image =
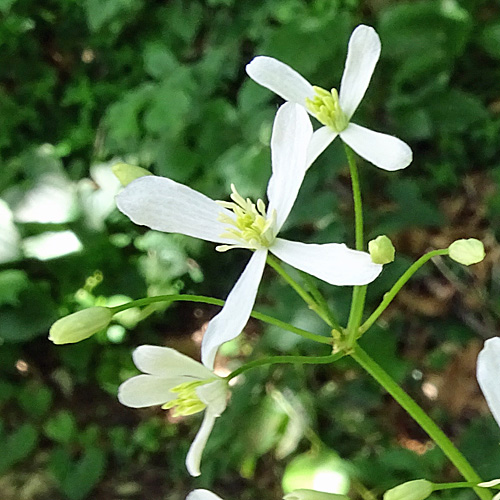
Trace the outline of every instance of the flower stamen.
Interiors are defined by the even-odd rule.
[[[233,245],[220,245],[216,247],[216,251],[223,252],[235,248],[249,248],[254,249],[267,248],[271,245],[275,238],[276,215],[275,210],[269,217],[266,211],[266,204],[259,198],[255,205],[249,198],[245,199],[238,193],[233,183],[231,186],[232,192],[230,196],[233,202],[217,201],[218,204],[231,211],[235,214],[236,219],[224,214],[219,215],[219,220],[228,225],[227,230],[220,236],[223,238],[229,238],[241,242]]]
[[[178,394],[178,397],[162,405],[162,409],[168,409],[175,408],[173,414],[174,417],[190,415],[204,410],[207,405],[200,400],[196,391],[196,388],[209,382],[209,380],[198,380],[196,381],[183,383],[170,389],[171,392]]]
[[[338,133],[343,131],[349,125],[349,120],[343,111],[340,106],[338,93],[336,89],[332,88],[330,92],[318,86],[313,86],[316,93],[313,99],[306,98],[306,107],[322,124],[327,126]]]

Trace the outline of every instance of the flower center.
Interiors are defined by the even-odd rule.
[[[206,408],[206,404],[200,400],[196,392],[196,388],[211,381],[208,380],[198,380],[196,381],[183,383],[170,389],[171,392],[178,394],[177,398],[162,405],[162,409],[168,409],[175,408],[173,415],[174,417],[190,415],[202,411]]]
[[[245,199],[238,193],[233,183],[231,186],[232,192],[230,196],[233,202],[217,201],[218,204],[231,211],[236,215],[235,219],[223,214],[220,215],[219,220],[228,225],[226,232],[221,235],[221,237],[234,239],[240,242],[240,244],[230,245],[220,245],[216,247],[217,251],[223,252],[233,248],[249,248],[254,249],[267,248],[271,245],[275,238],[275,229],[276,215],[275,211],[268,217],[264,203],[260,198],[255,205],[249,198]]]
[[[330,92],[318,86],[313,86],[316,93],[313,99],[306,98],[306,107],[322,124],[327,126],[338,133],[343,131],[347,127],[349,120],[341,108],[339,102],[339,98],[337,90],[334,87]]]

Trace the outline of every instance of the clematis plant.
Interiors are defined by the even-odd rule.
[[[219,243],[218,250],[223,252],[235,248],[246,248],[254,252],[248,264],[228,296],[221,312],[210,321],[202,342],[202,363],[212,369],[216,352],[220,345],[238,336],[249,319],[269,251],[294,267],[334,285],[364,285],[374,280],[382,270],[382,265],[374,263],[368,253],[350,249],[344,244],[307,244],[278,238],[278,234],[294,204],[306,171],[306,156],[312,133],[312,126],[304,108],[292,103],[287,103],[278,110],[274,123],[271,142],[272,174],[267,188],[268,208],[261,199],[255,204],[239,195],[232,185],[231,203],[214,201],[184,185],[167,178],[152,176],[142,177],[130,183],[117,197],[117,207],[134,222],[163,232],[175,232]]]
[[[350,121],[365,94],[381,52],[381,43],[378,35],[374,29],[368,26],[360,25],[353,32],[350,38],[345,66],[339,93],[334,87],[330,92],[318,86],[313,86],[300,74],[284,63],[271,57],[263,56],[255,57],[246,67],[247,74],[256,82],[274,92],[286,100],[301,105],[324,126],[314,132],[308,153],[308,167],[337,136],[359,155],[379,168],[390,171],[406,168],[412,162],[412,151],[408,145],[396,137],[371,130],[353,123]]]
[[[171,348],[148,345],[142,345],[135,349],[133,356],[136,367],[144,373],[130,378],[119,387],[118,398],[121,403],[130,407],[137,408],[160,405],[165,409],[174,408],[174,416],[184,416],[193,414],[204,410],[205,414],[200,428],[187,454],[186,465],[189,473],[193,476],[200,476],[200,464],[203,451],[216,419],[225,410],[229,392],[227,381],[216,375],[209,368]]]

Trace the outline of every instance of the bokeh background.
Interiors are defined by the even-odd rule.
[[[152,294],[183,292],[225,297],[249,258],[247,251],[215,253],[213,245],[177,235],[156,233],[134,225],[113,207],[118,186],[109,168],[115,161],[126,161],[187,184],[216,199],[226,199],[232,182],[244,196],[263,197],[270,172],[269,132],[280,99],[251,81],[243,69],[255,54],[271,55],[288,63],[314,83],[326,88],[339,87],[350,32],[359,22],[375,26],[382,40],[382,56],[355,122],[402,137],[414,149],[414,162],[407,170],[389,174],[361,161],[360,167],[368,238],[388,233],[398,249],[397,259],[369,289],[368,306],[370,310],[406,267],[426,250],[444,247],[459,237],[479,237],[489,252],[485,262],[467,269],[443,259],[427,265],[410,283],[363,341],[364,348],[435,418],[486,479],[500,476],[500,433],[474,380],[475,360],[485,338],[497,335],[499,322],[500,142],[500,6],[497,1],[473,0],[392,1],[388,0],[152,0],[1,0],[0,5],[0,492],[1,500],[182,499],[194,487],[210,487],[225,499],[275,499],[296,486],[351,492],[352,498],[374,499],[387,488],[409,479],[459,480],[459,476],[413,421],[355,364],[346,359],[331,366],[262,368],[248,372],[235,389],[229,408],[219,420],[206,449],[200,478],[190,479],[183,463],[201,416],[178,419],[158,408],[135,410],[120,406],[115,395],[120,382],[137,373],[130,358],[134,346],[147,343],[172,346],[197,359],[203,327],[218,308],[187,303],[124,313],[107,330],[80,344],[56,347],[47,340],[48,326],[61,316],[92,305],[110,305]],[[304,241],[353,243],[353,214],[348,170],[341,143],[331,146],[310,170],[285,229],[287,238]],[[223,347],[218,362],[219,374],[235,368],[245,360],[273,354],[327,354],[326,348],[251,320],[243,336]],[[327,330],[270,269],[260,289],[256,309],[325,335]],[[345,320],[350,300],[349,289],[319,285],[338,315]],[[439,497],[466,500],[474,497],[467,491]]]

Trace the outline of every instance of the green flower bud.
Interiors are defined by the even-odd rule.
[[[395,249],[390,239],[385,235],[381,235],[376,238],[368,243],[368,247],[371,258],[374,263],[379,264],[387,264],[394,261],[395,253]]]
[[[423,479],[420,479],[407,482],[399,485],[385,492],[383,496],[383,500],[424,500],[428,498],[434,490],[433,483]]]
[[[468,239],[461,239],[454,242],[448,248],[450,258],[462,264],[467,266],[481,262],[485,256],[484,246],[482,242],[473,238]]]
[[[350,500],[347,496],[343,495],[323,492],[307,489],[298,489],[287,494],[282,498],[285,500]]]
[[[144,168],[124,163],[117,163],[112,166],[112,171],[118,179],[123,186],[126,186],[134,180],[141,177],[153,174]]]
[[[78,342],[87,338],[98,332],[108,326],[113,316],[111,309],[104,307],[91,307],[69,315],[58,320],[51,327],[49,333],[49,340],[58,345]]]

